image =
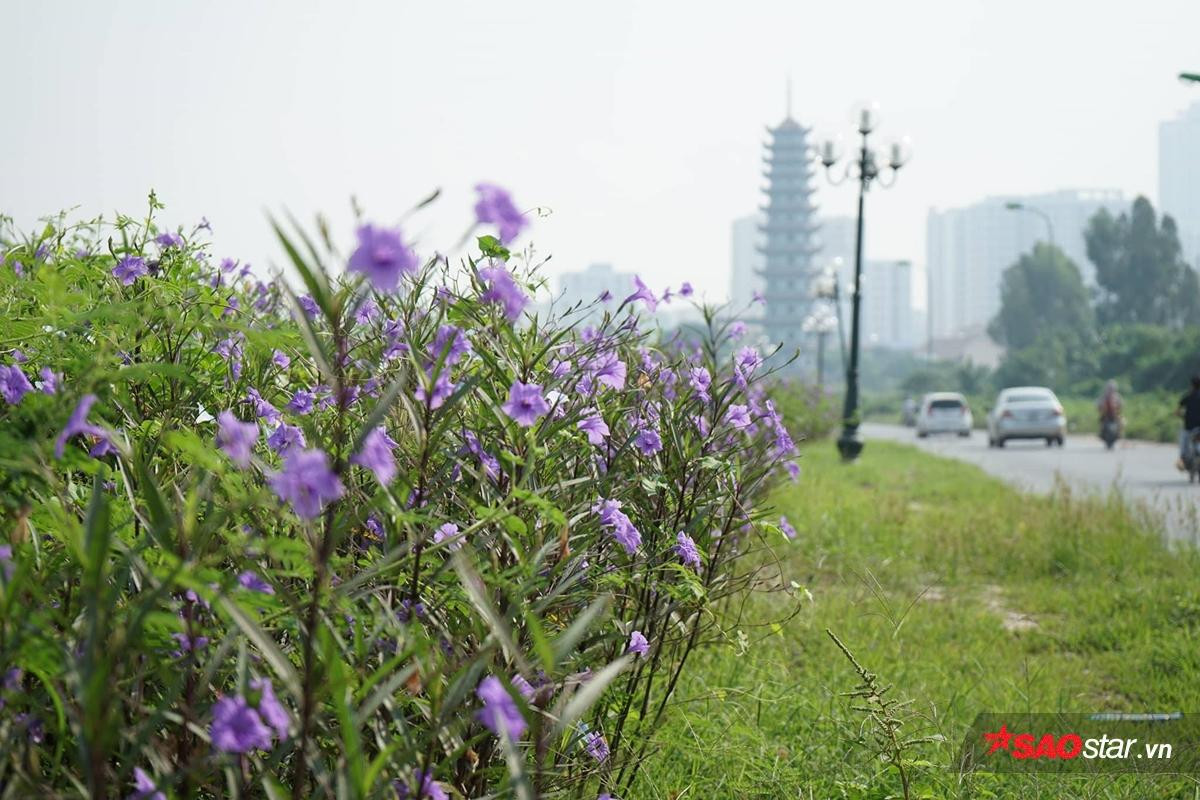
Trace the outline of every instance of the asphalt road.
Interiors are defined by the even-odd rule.
[[[1176,471],[1177,448],[1173,445],[1131,440],[1120,440],[1113,451],[1107,451],[1096,435],[1070,435],[1062,448],[1046,446],[1043,441],[1009,441],[1003,449],[988,448],[985,432],[976,430],[970,438],[954,436],[933,436],[918,440],[913,428],[867,422],[860,429],[864,439],[883,439],[912,444],[928,452],[977,465],[986,471],[1027,491],[1049,492],[1059,478],[1073,488],[1102,493],[1117,489],[1129,500],[1144,504],[1161,518],[1169,538],[1200,542],[1200,485],[1189,485],[1186,473]]]

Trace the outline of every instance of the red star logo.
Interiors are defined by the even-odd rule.
[[[1007,729],[1006,725],[1002,724],[1000,730],[996,732],[983,734],[984,739],[991,743],[991,748],[986,752],[992,753],[999,749],[1003,749],[1007,751],[1009,748],[1012,735]]]

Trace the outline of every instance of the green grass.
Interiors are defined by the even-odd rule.
[[[1179,777],[970,775],[963,784],[947,769],[969,724],[979,711],[1196,711],[1200,690],[1200,561],[1194,551],[1169,553],[1146,520],[1115,498],[1080,497],[1063,490],[1051,498],[1022,495],[972,467],[929,456],[905,446],[870,442],[859,464],[837,464],[831,444],[821,443],[807,449],[802,482],[779,489],[774,500],[800,532],[782,568],[784,579],[804,585],[813,596],[757,593],[738,619],[730,609],[727,639],[703,650],[677,690],[678,706],[663,732],[637,796],[648,798],[880,798],[900,795],[899,780],[868,748],[862,718],[839,693],[853,688],[858,678],[824,631],[829,627],[896,695],[913,701],[909,734],[941,734],[946,742],[920,746],[910,757],[929,766],[915,766],[914,797],[1113,798],[1194,797],[1196,782]],[[796,609],[800,613],[779,626],[770,624]]]

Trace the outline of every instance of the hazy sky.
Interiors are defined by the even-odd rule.
[[[855,102],[878,99],[884,111],[883,135],[911,135],[916,155],[895,188],[868,197],[869,255],[923,261],[927,208],[959,205],[993,194],[1097,186],[1156,195],[1156,125],[1200,96],[1173,76],[1182,69],[1200,70],[1200,3],[1196,0],[872,0],[868,2],[518,2],[333,2],[1,0],[4,35],[0,58],[5,110],[0,119],[0,210],[25,223],[56,209],[140,212],[151,186],[168,205],[163,221],[188,224],[207,214],[214,227],[215,252],[264,264],[277,256],[262,211],[287,206],[303,217],[322,209],[349,231],[348,197],[356,195],[372,219],[390,221],[436,186],[445,190],[438,204],[409,224],[426,249],[452,245],[470,220],[473,184],[486,179],[511,187],[521,207],[542,206],[553,212],[532,228],[532,239],[558,272],[602,260],[649,277],[656,286],[688,279],[715,296],[728,291],[729,223],[760,203],[763,128],[784,116],[786,75],[793,77],[795,117],[821,134],[847,132]],[[817,200],[832,213],[850,211],[852,188],[821,186]]]

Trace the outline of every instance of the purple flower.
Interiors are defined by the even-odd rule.
[[[455,540],[459,535],[459,528],[455,523],[447,522],[437,528],[432,537],[435,544],[441,543],[448,540]],[[453,550],[461,549],[462,544],[461,540],[453,541],[447,546]]]
[[[628,653],[632,653],[640,657],[644,657],[648,654],[649,648],[649,644],[647,639],[639,630],[632,631],[626,651]]]
[[[681,285],[679,290],[679,294],[683,297],[690,297],[694,291],[692,285],[688,282],[684,281]]]
[[[584,431],[587,436],[589,443],[597,446],[602,445],[610,433],[609,428],[603,419],[597,411],[592,410],[590,414],[577,422],[578,429]]]
[[[497,459],[483,448],[477,436],[470,431],[464,431],[463,436],[468,451],[475,455],[483,468],[485,476],[493,480],[497,480],[500,474],[500,465]]]
[[[184,243],[182,237],[178,234],[168,232],[164,232],[156,236],[155,240],[162,248],[175,247],[182,247]]]
[[[443,363],[448,366],[452,366],[472,353],[471,343],[465,332],[456,326],[447,324],[440,326],[434,338],[432,347],[431,358],[435,359],[444,357]]]
[[[749,414],[749,406],[740,404],[734,404],[729,407],[725,419],[728,424],[739,430],[743,430],[752,424]]]
[[[555,360],[551,367],[551,377],[555,380],[560,380],[570,373],[572,366],[571,361],[567,360]]]
[[[380,521],[375,514],[369,515],[364,524],[369,533],[371,538],[381,541],[385,538],[385,531]]]
[[[98,398],[92,394],[88,394],[81,399],[72,413],[66,425],[57,438],[55,444],[55,455],[57,459],[61,459],[67,442],[76,435],[88,435],[98,437],[106,443],[108,434],[102,427],[88,423],[87,418],[91,408]]]
[[[516,207],[509,193],[500,187],[490,183],[480,183],[475,187],[479,198],[474,208],[478,224],[497,224],[501,242],[508,243],[517,237],[528,222]]]
[[[708,391],[711,385],[711,376],[708,370],[703,367],[694,367],[689,370],[689,383],[698,397],[704,402],[708,402],[709,398]]]
[[[250,387],[248,390],[247,401],[253,405],[257,417],[262,418],[272,423],[276,423],[280,421],[282,415],[275,406],[263,398],[257,389]]]
[[[272,595],[276,593],[273,587],[253,571],[247,570],[239,574],[237,580],[240,586],[251,591]]]
[[[127,800],[167,800],[166,796],[163,792],[159,790],[152,778],[141,767],[134,767],[134,791]]]
[[[243,423],[239,420],[229,411],[223,411],[217,417],[218,424],[217,445],[238,467],[245,468],[250,465],[252,451],[259,435],[259,429],[256,423],[250,422]]]
[[[177,642],[178,647],[171,655],[178,659],[182,658],[188,653],[195,652],[204,649],[209,643],[209,637],[201,635],[190,636],[184,632],[171,633],[171,637]]]
[[[513,699],[497,676],[488,676],[482,680],[475,692],[484,705],[476,714],[476,719],[498,736],[504,733],[514,740],[520,738],[527,728],[527,724]]]
[[[349,259],[348,271],[361,273],[367,276],[378,291],[385,292],[395,291],[402,274],[415,272],[419,263],[416,254],[403,243],[401,231],[375,227],[369,224],[360,227],[357,232],[358,246]]]
[[[135,256],[126,256],[120,260],[110,273],[126,286],[132,285],[137,279],[148,274],[149,270],[145,263],[143,258]]]
[[[728,331],[730,338],[736,339],[740,338],[745,334],[747,327],[745,323],[741,321],[735,321],[730,326]]]
[[[636,290],[635,293],[626,298],[624,302],[628,303],[635,300],[641,300],[649,312],[653,312],[657,309],[658,300],[654,294],[638,276],[634,276],[634,281]]]
[[[532,702],[536,692],[535,688],[519,673],[512,676],[510,683],[524,697],[527,702]]]
[[[344,493],[344,487],[336,474],[329,468],[327,455],[319,449],[293,450],[285,456],[283,469],[269,476],[268,481],[272,489],[281,500],[289,503],[297,515],[303,519],[312,519],[318,516],[326,504],[340,498]]]
[[[226,696],[219,699],[213,707],[210,734],[211,742],[217,750],[227,753],[243,753],[257,749],[269,749],[272,743],[272,732],[263,722],[258,712],[241,696],[231,697]]]
[[[26,394],[33,390],[33,386],[19,367],[14,365],[0,367],[0,394],[9,405],[17,405]]]
[[[359,324],[366,324],[379,315],[379,308],[372,298],[367,297],[355,312],[354,317],[354,321]]]
[[[787,519],[786,516],[780,516],[780,528],[788,539],[795,539],[797,535],[797,531]]]
[[[233,337],[229,337],[218,343],[214,348],[214,352],[228,362],[230,366],[230,372],[235,380],[240,378],[242,370],[242,345],[240,340]]]
[[[290,724],[290,717],[286,709],[278,699],[269,680],[265,678],[255,678],[248,683],[251,691],[258,694],[257,711],[263,721],[274,730],[275,734],[282,740],[287,738]]]
[[[393,786],[398,800],[450,800],[449,795],[433,779],[432,771],[417,771],[416,780],[419,785],[413,788],[399,781],[394,782]]]
[[[675,551],[684,565],[698,571],[701,566],[701,558],[694,540],[684,532],[681,531],[677,533],[677,543],[675,547]]]
[[[635,447],[645,456],[649,457],[661,451],[663,447],[661,438],[657,431],[652,428],[643,428],[637,434],[634,440]]]
[[[593,731],[587,734],[584,741],[586,751],[596,762],[601,763],[607,760],[610,754],[609,746],[603,736],[599,732]]]
[[[419,382],[415,392],[416,398],[421,402],[427,404],[431,410],[436,410],[452,395],[457,387],[451,380],[449,374],[440,370],[436,377],[428,377],[432,384],[428,389],[425,381]]]
[[[294,413],[301,415],[308,415],[313,409],[316,397],[313,392],[306,389],[299,389],[293,396],[286,406],[286,408]]]
[[[801,470],[799,464],[794,461],[789,461],[784,463],[784,468],[789,474],[790,478],[795,481],[799,479]]]
[[[23,712],[14,716],[14,721],[17,725],[25,727],[26,735],[31,742],[35,744],[40,744],[44,741],[45,733],[44,726],[41,719],[35,715]]]
[[[278,368],[285,369],[290,365],[291,361],[290,357],[279,349],[274,349],[272,356],[272,361]]]
[[[319,306],[311,295],[306,294],[296,297],[297,301],[304,313],[311,317],[317,316],[320,312]]]
[[[624,362],[619,359],[615,353],[610,351],[594,358],[585,363],[584,367],[589,377],[601,384],[618,391],[624,388],[627,374],[627,368]]]
[[[622,503],[616,500],[599,499],[592,507],[592,511],[599,515],[601,523],[628,554],[632,555],[641,544],[641,534],[629,518],[621,509]]]
[[[0,572],[6,581],[10,580],[15,570],[15,566],[12,559],[12,547],[9,545],[0,545]],[[5,681],[5,688],[13,689],[14,687],[8,685],[9,679],[12,675],[11,669]]]
[[[745,347],[737,352],[735,359],[735,369],[743,375],[748,376],[752,374],[763,362],[762,356],[755,347]]]
[[[47,395],[56,395],[62,379],[62,374],[53,372],[50,367],[44,367],[40,370],[41,384],[41,391]]]
[[[281,455],[285,455],[297,448],[303,449],[307,445],[302,429],[296,426],[281,422],[270,435],[267,440],[269,447],[275,452]]]
[[[29,359],[22,350],[18,349],[11,350],[11,355],[14,361],[19,364],[27,363]]]
[[[508,270],[501,266],[494,266],[479,270],[480,277],[487,287],[481,298],[484,302],[498,303],[503,304],[506,318],[511,322],[516,321],[529,301],[525,294],[515,282]]]
[[[398,445],[387,433],[383,427],[377,427],[368,432],[364,438],[361,450],[350,458],[351,462],[370,469],[375,475],[380,484],[387,486],[393,481],[397,474],[397,465],[392,450]]]
[[[538,419],[549,411],[549,407],[542,393],[542,386],[535,384],[526,384],[516,380],[510,388],[509,396],[507,402],[502,406],[502,410],[522,427],[532,426]]]

